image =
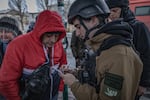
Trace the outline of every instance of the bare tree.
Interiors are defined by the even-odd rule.
[[[20,19],[22,30],[24,30],[23,19],[25,15],[26,12],[27,14],[27,8],[26,1],[24,0],[9,0],[8,3],[8,4],[12,11],[16,12],[12,14],[14,14],[19,16],[20,18]]]
[[[36,0],[36,2],[38,7],[38,11],[40,11],[48,9],[48,1],[50,0]]]
[[[48,1],[50,0],[44,0],[45,2],[46,7],[48,10]]]
[[[65,13],[65,17],[67,18],[67,16],[68,10],[72,2],[71,1],[73,0],[65,0],[65,9],[66,9],[64,13]]]

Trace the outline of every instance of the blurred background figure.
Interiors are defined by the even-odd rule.
[[[140,84],[137,95],[138,99],[141,95],[143,95],[145,91],[149,88],[150,88],[150,32],[147,26],[142,22],[136,19],[134,14],[129,7],[129,0],[105,0],[109,7],[111,12],[109,16],[110,19],[112,20],[116,20],[120,18],[123,18],[124,21],[129,23],[129,24],[133,29],[134,34],[133,35],[133,43],[135,47],[135,49],[139,52],[141,60],[142,60],[143,64],[143,70],[140,82]],[[142,39],[142,43],[141,41]]]
[[[76,35],[76,31],[73,31],[71,41],[71,48],[73,56],[75,59],[76,63],[76,67],[80,66],[81,64],[81,63],[83,56],[83,51],[85,47],[84,48],[84,44],[83,40]]]
[[[6,48],[9,42],[19,35],[23,34],[22,33],[19,28],[19,22],[15,19],[11,17],[3,16],[5,17],[1,17],[0,20],[0,65],[1,65],[4,54],[6,50]]]
[[[29,24],[28,28],[27,33],[33,30],[35,23],[34,21],[31,21]]]
[[[0,20],[0,68],[3,60],[3,59],[6,49],[7,46],[10,42],[11,41],[16,37],[19,35],[23,34],[22,33],[19,28],[19,24],[14,18],[5,16],[3,17],[1,17]],[[5,100],[4,97],[3,98],[0,94],[0,100]]]
[[[68,41],[67,36],[63,38],[62,41],[63,47],[65,50],[66,51],[69,45]]]

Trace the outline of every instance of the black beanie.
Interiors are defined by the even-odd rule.
[[[6,30],[11,32],[16,36],[18,36],[19,35],[21,31],[19,29],[19,24],[16,19],[9,17],[5,16],[1,18],[0,19],[0,30]]]
[[[119,7],[123,8],[124,7],[128,7],[129,5],[129,0],[105,0],[107,4],[110,9],[115,7]]]

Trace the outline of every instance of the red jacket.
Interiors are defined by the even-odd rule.
[[[7,99],[8,100],[21,100],[19,94],[19,87],[18,82],[23,73],[27,73],[26,74],[30,73],[46,61],[45,52],[44,54],[43,46],[41,42],[41,36],[46,32],[51,32],[58,31],[63,33],[59,36],[59,40],[61,40],[66,34],[65,29],[62,22],[61,17],[55,12],[54,12],[46,10],[39,14],[37,21],[34,28],[30,33],[23,35],[20,36],[16,38],[12,41],[9,44],[6,51],[3,61],[0,71],[0,94],[3,94]]]
[[[51,53],[51,64],[54,65],[59,64],[59,67],[61,67],[61,65],[67,64],[66,52],[65,51],[63,47],[63,45],[61,41],[61,40],[55,44],[53,48],[52,46]]]
[[[66,65],[67,64],[67,60],[66,53],[63,47],[63,45],[61,41],[57,42],[51,50],[51,65],[57,67],[61,67],[62,65]],[[61,80],[59,88],[59,91],[63,91],[64,87],[64,83],[63,80]]]

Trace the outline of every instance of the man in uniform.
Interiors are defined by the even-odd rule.
[[[76,34],[85,41],[87,49],[87,53],[89,53],[86,57],[87,64],[84,65],[84,69],[79,73],[81,73],[80,77],[76,80],[75,76],[69,73],[65,74],[61,74],[61,76],[64,80],[64,82],[70,86],[73,93],[78,100],[134,100],[137,91],[142,70],[142,63],[139,57],[135,51],[132,47],[132,30],[129,24],[120,20],[113,21],[108,23],[107,19],[109,15],[110,11],[104,0],[76,0],[70,7],[68,15],[68,19],[69,23],[74,25],[76,29]],[[94,58],[96,58],[94,63]],[[92,59],[89,57],[93,57]]]

